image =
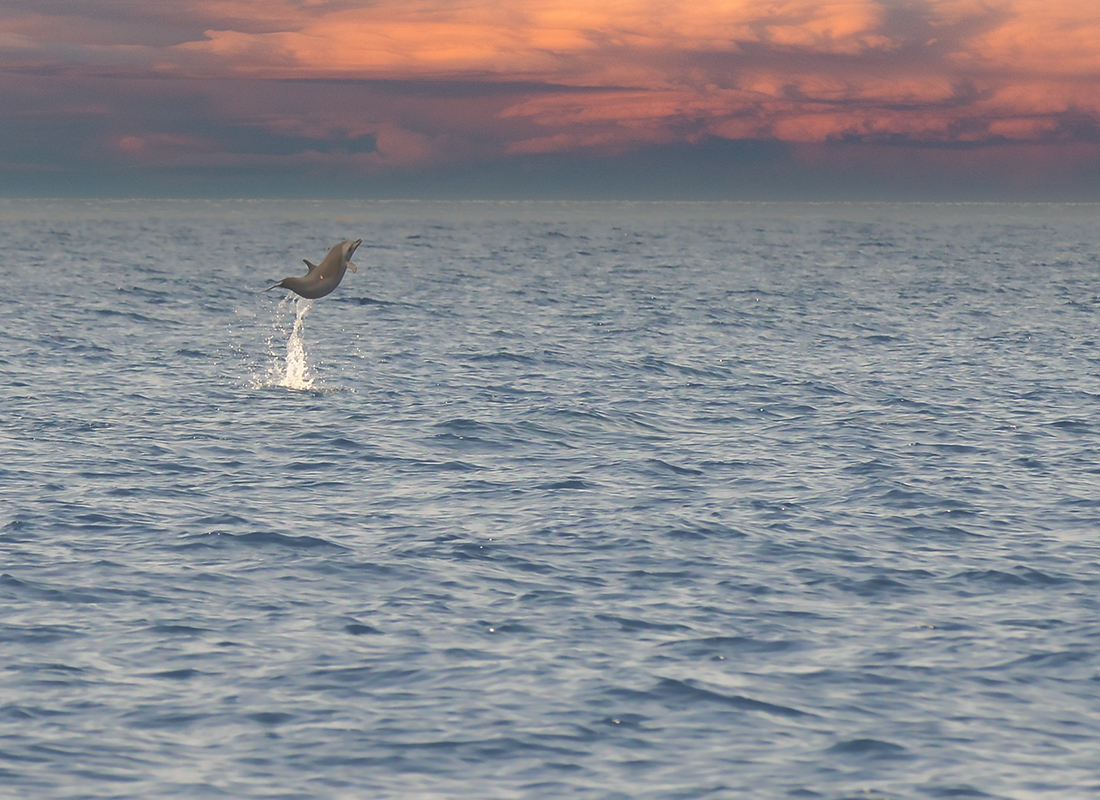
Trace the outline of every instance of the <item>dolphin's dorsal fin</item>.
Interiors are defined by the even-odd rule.
[[[320,267],[307,259],[303,259],[304,263],[306,264],[310,271],[316,270]]]

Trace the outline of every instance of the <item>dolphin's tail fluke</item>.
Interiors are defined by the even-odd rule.
[[[282,287],[282,281],[266,288],[257,292],[260,293],[267,292],[273,289]]]

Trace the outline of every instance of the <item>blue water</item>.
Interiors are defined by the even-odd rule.
[[[0,794],[6,798],[1093,798],[1100,790],[1100,208],[1093,206],[11,201],[0,201],[0,256],[4,287],[0,354]],[[311,306],[256,291],[318,259],[337,240],[362,237],[358,273]]]

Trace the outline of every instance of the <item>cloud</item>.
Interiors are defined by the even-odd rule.
[[[661,0],[614,0],[596,5],[584,0],[488,0],[478,3],[457,3],[446,0],[381,1],[304,18],[292,29],[253,34],[234,29],[207,29],[204,40],[179,44],[180,52],[219,60],[222,69],[244,72],[294,70],[294,74],[375,76],[462,75],[482,79],[489,76],[604,85],[618,85],[626,78],[661,85],[678,81],[676,73],[695,56],[740,52],[744,44],[756,44],[780,51],[849,55],[891,47],[891,41],[877,31],[885,12],[878,0],[789,0],[782,2],[711,0],[666,3]]]
[[[135,165],[201,163],[265,164],[274,161],[374,172],[547,154],[588,153],[610,157],[653,146],[691,145],[715,139],[775,141],[797,145],[860,144],[890,147],[1025,146],[1061,147],[1100,140],[1100,6],[1093,0],[670,0],[482,0],[194,0],[139,6],[121,1],[11,0],[0,13],[0,113],[0,119],[42,117],[78,106],[100,110],[81,117],[84,139],[71,145],[86,158],[130,159]],[[173,103],[188,109],[185,119],[171,109]]]

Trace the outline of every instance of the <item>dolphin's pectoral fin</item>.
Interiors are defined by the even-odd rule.
[[[357,265],[352,262],[349,261],[347,265],[348,269],[349,269],[354,273],[358,272],[357,271]]]

